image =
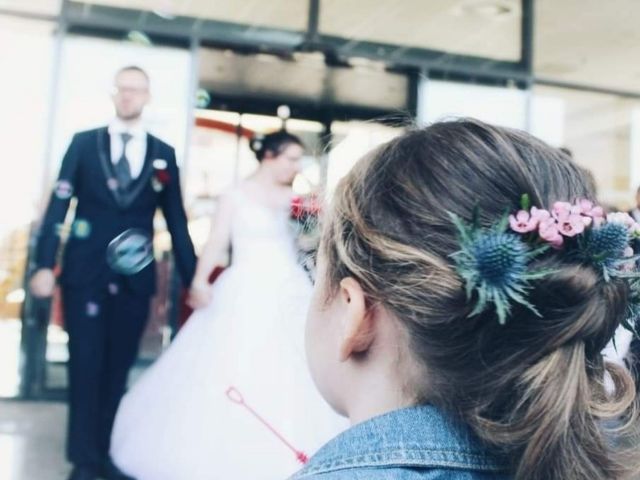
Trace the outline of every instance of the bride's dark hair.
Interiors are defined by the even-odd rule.
[[[304,145],[300,138],[284,130],[281,130],[276,132],[265,135],[255,135],[250,142],[250,147],[259,162],[263,160],[268,152],[270,152],[272,156],[277,156],[284,151],[286,147],[292,144],[298,145],[304,148]]]

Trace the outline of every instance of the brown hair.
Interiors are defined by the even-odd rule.
[[[417,403],[431,402],[466,422],[481,439],[513,460],[512,472],[517,479],[550,480],[620,479],[637,468],[637,448],[624,448],[626,437],[636,425],[635,392],[632,378],[625,369],[604,362],[601,352],[628,311],[629,289],[627,282],[617,278],[604,283],[599,272],[554,250],[536,259],[531,268],[551,267],[555,273],[533,283],[529,298],[542,314],[540,318],[525,308],[514,308],[505,326],[499,324],[493,309],[469,318],[474,303],[467,301],[462,280],[456,272],[449,256],[460,247],[449,212],[469,221],[478,207],[482,225],[492,225],[508,211],[516,211],[522,194],[528,193],[534,206],[549,208],[556,200],[594,199],[592,179],[566,155],[525,133],[467,119],[436,124],[406,133],[369,154],[340,182],[324,232],[322,247],[327,259],[329,283],[333,292],[341,279],[350,276],[359,280],[370,303],[383,305],[402,324],[408,334],[411,354],[421,367],[421,377],[411,383]],[[604,386],[605,371],[613,378],[616,394],[608,394]],[[615,434],[604,426],[615,426]]]

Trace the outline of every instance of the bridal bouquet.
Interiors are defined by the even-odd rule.
[[[319,217],[321,209],[320,203],[316,195],[309,195],[307,196],[294,196],[291,203],[290,216],[289,218],[298,252],[300,262],[307,272],[313,277],[315,270],[315,258],[320,238]]]

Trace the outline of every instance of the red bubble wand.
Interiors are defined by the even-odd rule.
[[[246,403],[243,396],[234,386],[227,388],[226,395],[231,401],[243,407],[274,434],[283,444],[293,452],[300,463],[305,464],[308,462],[308,456],[303,452],[298,450],[289,442],[270,424],[262,417],[250,406]]]

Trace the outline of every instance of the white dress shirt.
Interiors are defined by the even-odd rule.
[[[122,155],[123,145],[121,133],[129,133],[132,137],[127,144],[126,151],[126,156],[130,166],[131,178],[134,179],[139,176],[143,168],[146,154],[147,140],[147,133],[140,121],[132,125],[128,125],[118,118],[116,118],[109,123],[108,129],[110,137],[111,159],[114,165],[119,161]]]

